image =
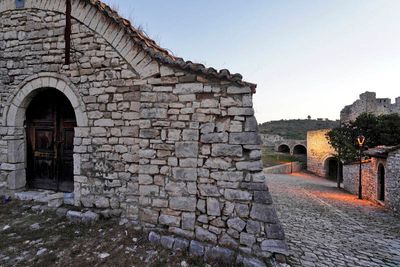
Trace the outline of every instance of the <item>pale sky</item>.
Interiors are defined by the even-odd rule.
[[[254,96],[254,106],[259,123],[271,120],[306,118],[308,114],[315,118],[338,119],[340,111],[344,106],[353,103],[363,91],[376,91],[378,97],[393,99],[400,95],[400,0],[254,0],[198,0],[103,0],[113,7],[117,7],[121,15],[133,21],[134,25],[141,25],[149,36],[179,57],[219,69],[226,68],[235,73],[241,73],[246,81],[258,83],[257,92]]]

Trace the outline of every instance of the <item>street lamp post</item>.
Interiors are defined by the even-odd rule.
[[[361,135],[357,137],[357,141],[359,146],[359,184],[358,195],[358,199],[362,199],[362,148],[365,142],[365,137],[362,135]]]

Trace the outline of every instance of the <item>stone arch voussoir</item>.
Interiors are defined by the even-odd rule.
[[[24,122],[25,115],[25,111],[31,100],[37,91],[43,88],[52,88],[61,91],[68,99],[74,109],[78,127],[88,127],[88,119],[83,102],[76,88],[67,78],[55,73],[43,73],[28,78],[16,89],[15,93],[11,95],[7,103],[3,117],[3,125],[9,127],[22,127]]]

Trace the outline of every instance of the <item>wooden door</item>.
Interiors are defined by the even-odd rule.
[[[69,192],[73,192],[73,149],[74,127],[76,127],[76,122],[73,108],[66,97],[59,91],[48,89],[35,96],[28,108],[26,112],[27,140],[27,177],[28,186],[32,188],[43,189],[47,189],[56,191]]]

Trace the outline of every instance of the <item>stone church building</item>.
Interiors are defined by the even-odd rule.
[[[224,70],[220,71],[177,58],[154,42],[99,0],[72,0],[71,29],[69,36],[66,30],[66,0],[0,0],[0,187],[0,194],[9,194],[16,191],[45,189],[61,192],[73,192],[75,206],[100,210],[108,210],[111,215],[124,218],[135,224],[148,228],[160,229],[185,238],[237,249],[243,252],[267,258],[276,253],[286,253],[284,235],[266,186],[261,159],[260,143],[252,100],[256,85],[242,81],[241,75]],[[70,64],[66,64],[66,44],[70,44]]]

